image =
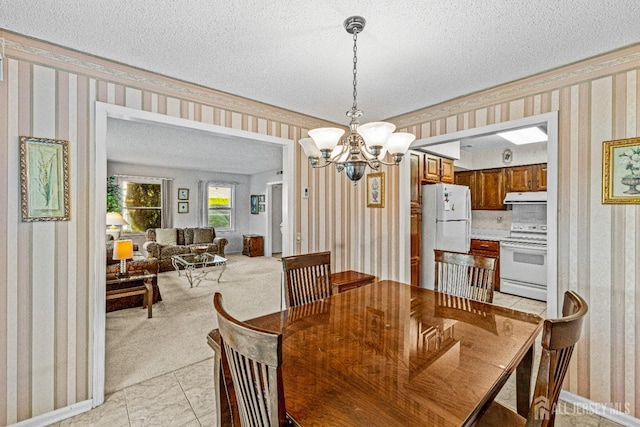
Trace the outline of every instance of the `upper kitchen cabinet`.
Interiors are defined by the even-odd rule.
[[[535,185],[536,191],[547,191],[547,164],[547,163],[534,165],[534,171],[533,175],[535,179]]]
[[[527,165],[505,168],[506,182],[506,192],[512,192],[541,191],[546,191],[547,187],[547,164],[536,164],[534,165]]]
[[[476,171],[460,171],[455,173],[455,184],[469,187],[470,191],[471,201],[471,209],[477,209],[476,204],[477,197],[476,196]]]
[[[475,205],[474,209],[485,210],[504,210],[506,208],[503,202],[506,194],[505,188],[505,175],[503,167],[498,169],[485,169],[476,171],[476,189],[475,193],[476,197]]]
[[[454,161],[450,159],[437,157],[429,154],[424,154],[424,167],[423,180],[430,182],[435,182],[454,183]]]

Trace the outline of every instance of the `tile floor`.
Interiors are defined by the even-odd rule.
[[[215,406],[213,384],[213,363],[211,358],[167,374],[131,386],[107,396],[104,404],[92,410],[55,424],[56,427],[77,426],[92,426],[127,427],[150,426],[203,427],[216,426]],[[620,425],[594,414],[585,415],[578,411],[572,411],[570,407],[566,409],[567,415],[559,415],[556,419],[556,426],[561,427],[575,427],[579,426],[594,427],[599,426],[614,427]],[[546,303],[500,293],[494,295],[494,303],[519,310],[546,316]],[[512,377],[498,397],[498,400],[511,406],[515,405],[515,381]],[[536,368],[539,353],[534,355]]]

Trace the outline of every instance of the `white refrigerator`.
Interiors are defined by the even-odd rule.
[[[434,263],[434,248],[448,251],[468,253],[470,248],[471,232],[471,208],[470,191],[467,186],[440,183],[422,185],[422,243],[421,250],[422,272],[422,280],[421,287],[430,289],[434,289],[435,268]]]

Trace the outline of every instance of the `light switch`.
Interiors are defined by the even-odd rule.
[[[308,199],[309,197],[309,191],[308,187],[305,187],[303,190],[303,196],[301,196],[305,199]]]

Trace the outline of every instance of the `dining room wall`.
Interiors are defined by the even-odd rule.
[[[423,109],[389,119],[401,128],[424,138],[555,111],[559,113],[558,166],[558,290],[559,302],[567,289],[575,290],[586,299],[590,309],[583,331],[583,339],[578,343],[565,384],[565,390],[640,418],[640,332],[640,206],[636,204],[602,204],[602,141],[639,136],[640,132],[640,44],[629,47]]]

